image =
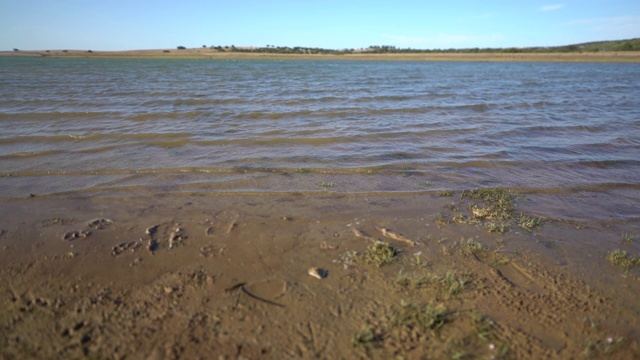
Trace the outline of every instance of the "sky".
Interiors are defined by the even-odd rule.
[[[289,46],[318,47],[334,49],[363,48],[373,45],[389,45],[402,48],[429,49],[548,46],[566,45],[594,41],[629,39],[640,37],[640,1],[636,0],[474,0],[421,0],[209,0],[0,0],[0,50],[46,50],[50,49],[105,50],[164,49],[180,46],[190,47],[215,46]]]

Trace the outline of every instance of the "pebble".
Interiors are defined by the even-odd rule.
[[[328,272],[327,270],[315,267],[311,267],[308,271],[308,274],[318,279],[322,279],[328,276]]]

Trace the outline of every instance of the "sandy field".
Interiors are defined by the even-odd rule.
[[[544,217],[544,199],[532,193],[514,197],[514,217],[494,222],[484,211],[492,207],[490,201],[464,196],[461,192],[374,196],[341,195],[329,192],[316,194],[219,194],[75,198],[36,196],[0,202],[0,359],[368,359],[566,359],[595,358],[630,359],[639,357],[640,266],[618,267],[606,259],[608,252],[620,248],[634,255],[640,254],[639,222],[615,219],[594,221]]]
[[[296,59],[319,60],[391,60],[414,61],[500,61],[535,62],[539,61],[546,62],[640,62],[640,52],[601,52],[579,53],[466,53],[452,54],[443,53],[423,54],[368,54],[364,53],[343,55],[281,54],[230,52],[220,52],[214,49],[195,48],[182,50],[172,49],[114,51],[66,50],[23,50],[18,52],[8,51],[0,51],[0,56],[31,56],[54,57],[119,58],[185,58],[208,59]]]

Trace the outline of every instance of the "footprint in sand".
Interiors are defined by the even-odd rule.
[[[109,226],[109,225],[113,224],[113,220],[105,218],[96,218],[87,222],[87,229],[79,231],[77,230],[73,230],[66,232],[62,235],[62,239],[67,241],[71,241],[80,238],[85,238],[90,236],[93,230],[102,230]],[[56,219],[48,220],[46,225],[42,226],[48,226],[51,224],[64,224],[69,221],[57,218]]]
[[[91,235],[91,233],[92,232],[83,230],[84,231],[80,231],[72,230],[74,231],[70,231],[63,234],[62,239],[67,241],[71,241],[80,238],[85,238]]]
[[[233,210],[223,210],[213,215],[213,217],[207,220],[206,225],[208,226],[206,230],[206,235],[209,236],[220,237],[227,236],[236,225],[239,218],[239,213]]]
[[[206,258],[211,256],[222,255],[225,249],[225,246],[219,246],[215,244],[210,244],[208,245],[202,246],[200,249],[200,255]]]
[[[178,246],[180,246],[187,237],[185,233],[185,229],[178,224],[171,222],[167,223],[162,223],[148,227],[145,232],[148,238],[147,241],[147,249],[152,255],[162,246],[167,248],[170,250]]]
[[[136,250],[142,246],[142,239],[137,240],[139,241],[126,242],[120,243],[113,247],[112,248],[112,254],[113,256],[117,256],[126,251],[126,250],[130,250],[131,252],[135,252]]]
[[[105,218],[97,218],[91,220],[87,222],[88,227],[98,230],[99,230],[103,229],[112,224],[113,224],[113,220]]]

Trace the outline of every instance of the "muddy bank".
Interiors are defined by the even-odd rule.
[[[637,219],[584,221],[546,217],[534,194],[514,198],[513,216],[499,218],[486,200],[455,192],[407,196],[272,195],[266,196],[185,196],[73,199],[39,197],[1,203],[0,268],[0,357],[8,359],[41,358],[146,358],[151,359],[236,358],[422,358],[564,358],[594,357],[630,358],[639,356],[638,337],[640,271],[638,265],[625,271],[605,260],[608,252],[620,248],[633,255],[640,254]]]

